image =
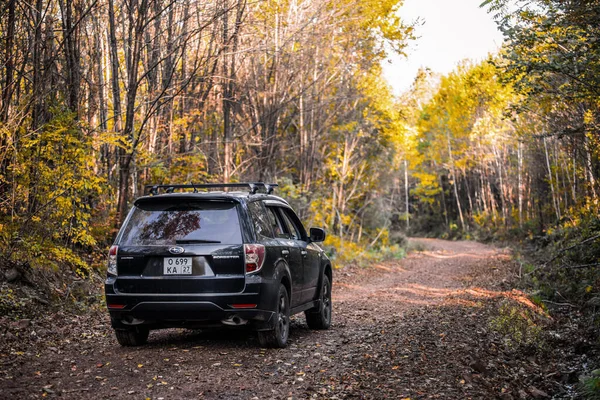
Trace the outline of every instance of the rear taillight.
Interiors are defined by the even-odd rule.
[[[118,246],[115,245],[111,246],[111,247],[109,251],[108,264],[107,273],[110,275],[116,276],[118,275],[117,270],[117,258]]]
[[[249,309],[256,308],[257,306],[257,304],[253,303],[249,303],[247,304],[231,304],[230,307],[237,309]]]
[[[244,244],[245,258],[245,266],[247,274],[254,273],[258,271],[262,268],[265,258],[265,246],[258,244]]]

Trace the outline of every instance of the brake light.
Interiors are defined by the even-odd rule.
[[[117,270],[117,260],[118,246],[114,245],[109,249],[108,265],[107,272],[110,275],[116,276],[118,275]]]
[[[257,307],[257,304],[253,304],[247,303],[249,304],[235,304],[229,305],[233,308],[238,309],[252,309]]]
[[[244,244],[245,258],[245,266],[247,274],[254,273],[258,271],[262,268],[265,258],[265,246],[258,244]]]

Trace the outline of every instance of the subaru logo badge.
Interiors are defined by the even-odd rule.
[[[184,253],[184,248],[177,246],[173,246],[175,247],[171,247],[167,250],[172,254],[176,254],[175,255]]]

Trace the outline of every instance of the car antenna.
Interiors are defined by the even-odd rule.
[[[196,187],[192,181],[191,184],[194,190],[193,189],[193,193],[198,193],[198,191]]]

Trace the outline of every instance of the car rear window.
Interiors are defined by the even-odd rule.
[[[136,204],[118,243],[123,246],[165,245],[215,243],[232,244],[241,244],[242,240],[236,204],[231,202],[183,201],[161,201],[153,200]]]

